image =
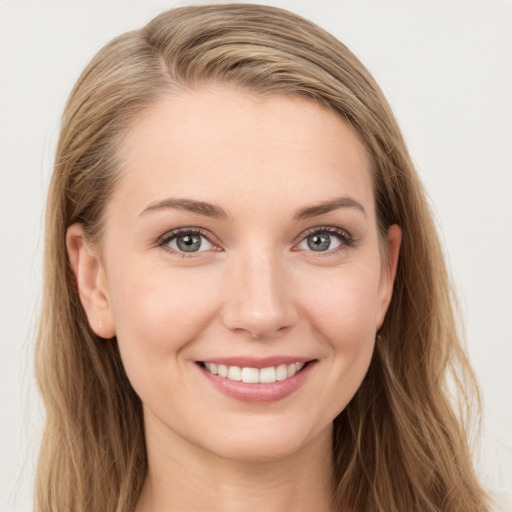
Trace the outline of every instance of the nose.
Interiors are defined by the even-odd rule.
[[[236,264],[230,268],[230,274],[226,280],[227,298],[222,315],[224,324],[227,328],[240,334],[244,334],[256,339],[271,339],[279,336],[290,330],[298,322],[298,313],[294,302],[293,283],[288,274],[277,259],[269,255],[259,255],[254,254],[250,256],[240,257]]]

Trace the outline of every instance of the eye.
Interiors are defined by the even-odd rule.
[[[211,250],[215,247],[201,231],[188,229],[180,229],[168,233],[160,240],[159,245],[170,249],[179,253],[196,253]]]
[[[329,252],[349,246],[353,243],[351,237],[347,232],[338,228],[330,227],[321,227],[307,233],[304,239],[297,246],[298,249],[316,252]]]

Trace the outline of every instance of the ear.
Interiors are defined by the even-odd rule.
[[[107,284],[104,269],[98,253],[87,243],[82,224],[76,223],[68,228],[66,236],[67,251],[76,282],[80,299],[86,313],[90,325],[95,334],[103,338],[108,339],[115,336],[115,331]]]
[[[379,285],[379,307],[377,321],[377,330],[381,328],[392,297],[394,281],[395,279],[400,249],[402,237],[402,233],[401,228],[397,225],[392,225],[388,230],[386,242],[385,252],[382,259],[380,280]]]

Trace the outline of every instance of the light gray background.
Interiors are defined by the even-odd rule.
[[[317,1],[285,0],[262,2],[290,9],[307,17],[333,33],[356,53],[379,81],[398,117],[412,154],[432,200],[457,288],[460,292],[467,328],[469,352],[482,388],[484,407],[483,441],[476,459],[484,484],[495,491],[512,493],[512,95],[512,2],[503,0],[421,1],[361,0]],[[63,104],[80,71],[103,44],[121,32],[138,27],[163,10],[179,3],[171,1],[52,1],[0,0],[0,451],[0,512],[30,510],[33,474],[43,414],[32,375],[33,329],[40,297],[43,215],[44,203]]]

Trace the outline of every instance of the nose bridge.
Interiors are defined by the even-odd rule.
[[[257,251],[247,251],[237,257],[228,278],[229,284],[229,292],[224,312],[224,323],[228,328],[236,331],[249,333],[255,338],[271,338],[284,332],[296,323],[298,316],[293,301],[293,295],[291,291],[291,283],[283,264],[278,255],[271,251],[262,248]]]

